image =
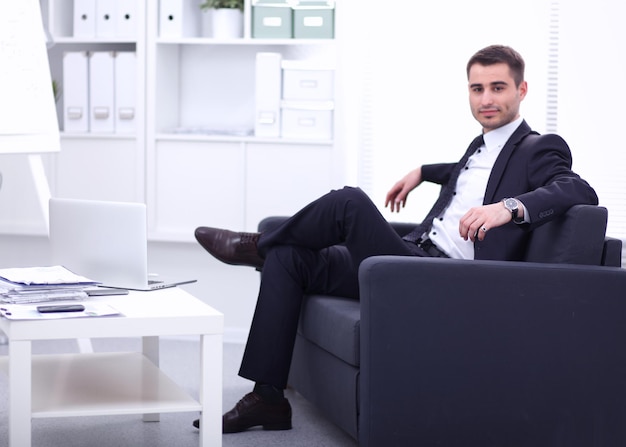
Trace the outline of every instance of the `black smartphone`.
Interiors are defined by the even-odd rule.
[[[61,305],[45,305],[37,306],[38,312],[43,313],[69,312],[76,312],[85,311],[85,306],[78,304],[65,304]]]

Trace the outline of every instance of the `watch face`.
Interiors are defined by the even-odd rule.
[[[516,210],[517,210],[518,206],[517,200],[512,198],[510,198],[505,200],[504,204],[507,209],[511,211]]]

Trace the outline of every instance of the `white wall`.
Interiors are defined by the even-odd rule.
[[[621,130],[625,117],[626,90],[622,87],[626,70],[626,28],[622,25],[626,12],[626,4],[612,0],[592,2],[575,2],[564,0],[533,0],[522,2],[506,2],[495,0],[420,2],[396,2],[400,10],[378,6],[373,0],[364,0],[357,3],[370,14],[366,20],[358,16],[368,50],[365,62],[372,72],[365,74],[368,84],[362,93],[369,102],[364,144],[361,148],[366,167],[360,171],[359,184],[368,191],[388,219],[404,221],[419,221],[428,210],[439,190],[431,185],[424,185],[412,193],[406,209],[399,216],[382,209],[386,192],[403,175],[418,164],[458,160],[469,142],[481,130],[469,112],[464,64],[474,51],[492,43],[508,44],[517,49],[526,60],[529,93],[520,112],[535,130],[546,133],[546,99],[549,51],[557,48],[558,73],[549,73],[558,76],[558,117],[556,131],[568,141],[572,151],[575,170],[591,183],[599,194],[601,204],[609,209],[608,235],[626,239],[626,178],[623,174],[626,156]]]
[[[573,150],[575,169],[595,187],[600,199],[600,203],[609,209],[609,223],[607,231],[609,235],[626,239],[626,176],[623,171],[626,166],[626,144],[623,131],[626,120],[626,52],[624,48],[626,32],[623,22],[626,17],[626,3],[612,0],[597,0],[592,3],[564,1],[561,2],[561,67],[559,79],[559,133],[565,137]]]
[[[382,208],[387,190],[411,169],[424,163],[456,161],[461,157],[470,141],[480,133],[480,127],[471,115],[468,104],[466,63],[474,52],[490,44],[505,44],[517,49],[526,60],[529,94],[522,107],[522,113],[534,128],[542,132],[546,121],[546,71],[548,59],[547,35],[550,12],[548,0],[531,0],[520,3],[495,0],[419,2],[396,2],[401,8],[381,7],[371,0],[359,2],[369,13],[370,32],[368,44],[370,90],[365,93],[371,103],[370,130],[371,137],[364,147],[371,164],[370,170],[362,173],[359,182]],[[428,210],[436,197],[439,189],[425,184],[410,196],[406,210],[398,216],[385,212],[387,218],[398,220],[419,221]]]

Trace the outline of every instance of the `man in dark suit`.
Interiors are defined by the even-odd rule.
[[[422,224],[403,238],[398,236],[368,197],[358,188],[345,188],[328,193],[305,207],[276,229],[265,233],[240,233],[205,227],[196,229],[196,238],[203,247],[221,261],[236,265],[247,265],[262,269],[261,284],[256,308],[239,374],[255,382],[254,390],[223,416],[223,432],[228,433],[242,431],[258,425],[271,430],[291,429],[291,408],[283,393],[287,381],[302,299],[306,293],[319,293],[358,298],[357,270],[362,259],[376,255],[432,256],[471,259],[517,260],[523,259],[528,236],[532,229],[561,215],[574,204],[598,204],[598,198],[594,190],[571,169],[572,160],[570,150],[563,139],[555,135],[540,136],[529,127],[519,114],[519,107],[527,92],[523,58],[510,47],[490,46],[477,52],[467,63],[470,104],[473,116],[482,125],[482,134],[472,142],[461,161],[454,163],[423,165],[412,171],[392,187],[384,203],[395,213],[404,206],[409,192],[425,181],[442,185],[440,196]]]

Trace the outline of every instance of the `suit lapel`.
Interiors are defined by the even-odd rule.
[[[494,202],[495,198],[494,196],[496,191],[502,180],[505,169],[511,156],[522,140],[531,132],[531,128],[524,120],[507,141],[496,160],[490,175],[484,197],[484,204],[489,204]]]

